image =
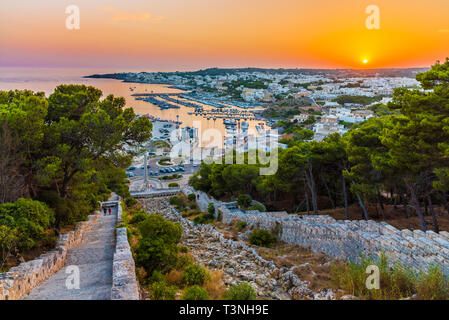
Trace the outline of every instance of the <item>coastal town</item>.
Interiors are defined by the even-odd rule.
[[[370,118],[375,117],[382,111],[379,107],[390,102],[395,88],[420,88],[414,76],[425,69],[368,70],[364,72],[345,70],[320,70],[222,69],[207,69],[195,72],[151,73],[126,73],[88,76],[92,78],[104,78],[121,80],[128,83],[135,99],[144,101],[163,110],[185,108],[190,108],[189,114],[210,121],[222,121],[226,129],[222,147],[224,152],[225,144],[229,145],[240,136],[248,136],[248,122],[255,122],[253,135],[259,135],[272,128],[277,129],[279,141],[293,132],[295,127],[308,129],[314,132],[313,140],[319,141],[333,133],[345,134],[354,124],[360,124]],[[144,92],[136,92],[132,83],[162,83],[184,91],[179,94],[160,94]],[[154,137],[160,137],[159,132],[154,132]],[[164,139],[170,139],[167,133]]]

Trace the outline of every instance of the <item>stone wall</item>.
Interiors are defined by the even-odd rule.
[[[116,248],[113,260],[113,282],[111,294],[111,300],[140,300],[138,283],[136,278],[135,269],[135,265],[130,247],[127,236],[127,232],[126,228],[116,228]],[[118,201],[117,224],[122,223],[122,208],[120,200]]]
[[[280,239],[285,242],[309,248],[314,252],[321,252],[335,258],[345,258],[359,262],[361,254],[374,257],[383,252],[394,262],[399,262],[405,266],[418,270],[426,270],[431,263],[440,266],[445,273],[449,276],[449,233],[444,231],[438,234],[432,231],[423,232],[419,230],[399,230],[385,222],[345,220],[338,221],[329,216],[307,216],[291,215],[286,212],[266,212],[252,211],[245,213],[238,209],[233,208],[226,203],[210,198],[203,192],[188,187],[181,190],[186,194],[195,193],[208,201],[215,203],[216,208],[222,212],[223,222],[229,224],[234,220],[244,221],[250,226],[257,228],[270,230],[275,229],[279,231]]]
[[[301,216],[284,213],[269,212],[265,213],[260,212],[246,213],[227,209],[224,204],[220,208],[223,213],[223,222],[230,224],[234,219],[244,221],[250,226],[261,229],[278,230],[280,238],[284,242],[310,248],[314,252],[322,252],[332,257],[339,258],[347,258],[353,261],[358,261],[361,254],[376,257],[383,251],[394,262],[399,262],[405,266],[418,270],[426,270],[430,264],[439,265],[449,276],[449,232],[436,233],[432,231],[423,232],[419,230],[399,230],[384,222],[378,223],[374,221],[338,221],[329,216]]]
[[[11,268],[8,272],[0,274],[0,300],[18,300],[31,291],[35,287],[61,269],[65,264],[68,250],[73,247],[78,245],[82,242],[84,233],[90,229],[92,223],[95,223],[100,214],[99,212],[89,216],[87,221],[77,223],[75,230],[59,236],[55,249],[43,254],[39,257],[31,261],[25,262],[16,267]]]

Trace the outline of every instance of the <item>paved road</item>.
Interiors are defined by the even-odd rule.
[[[193,163],[189,163],[185,164],[184,168],[184,172],[179,171],[174,173],[161,173],[159,169],[166,168],[170,168],[166,166],[159,166],[158,161],[164,158],[169,158],[169,156],[164,157],[160,157],[152,158],[148,159],[148,164],[151,166],[148,168],[148,172],[157,172],[159,177],[176,174],[187,175],[192,174],[198,172],[199,168],[200,168],[200,164],[194,165]],[[134,177],[143,177],[145,171],[142,167],[144,162],[141,160],[136,162],[132,165],[137,169],[127,172],[132,172],[134,175]],[[169,167],[171,168],[179,167],[180,166],[174,165]]]
[[[32,290],[29,295],[25,296],[23,300],[108,300],[111,298],[112,280],[112,264],[115,247],[115,233],[117,208],[114,208],[111,216],[101,216],[91,229],[85,233],[82,245],[69,249],[65,267],[48,279]],[[80,273],[80,290],[66,288],[66,281],[70,274],[66,274],[67,266],[78,266]]]

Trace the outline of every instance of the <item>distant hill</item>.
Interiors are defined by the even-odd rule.
[[[382,77],[407,77],[414,78],[417,73],[429,70],[429,68],[399,68],[377,69],[294,69],[284,69],[282,68],[276,69],[252,68],[210,68],[196,71],[186,72],[160,72],[157,74],[164,75],[195,76],[195,75],[208,76],[219,76],[229,74],[258,72],[263,73],[275,74],[284,73],[310,75],[324,75],[336,78],[359,77],[373,77],[377,76]],[[106,78],[122,80],[128,80],[136,74],[128,73],[116,73],[114,74],[94,75],[86,76],[86,78]],[[146,72],[142,72],[142,74],[150,74]]]

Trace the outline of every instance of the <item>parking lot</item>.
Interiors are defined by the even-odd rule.
[[[149,160],[147,165],[148,167],[148,176],[158,178],[158,177],[169,176],[176,174],[185,175],[191,175],[199,170],[199,165],[190,164],[186,164],[167,166],[162,166],[158,165],[158,161],[162,158],[158,157],[159,158],[153,158]],[[127,170],[127,174],[131,177],[143,177],[145,173],[145,169],[142,164],[140,165],[134,165]]]

